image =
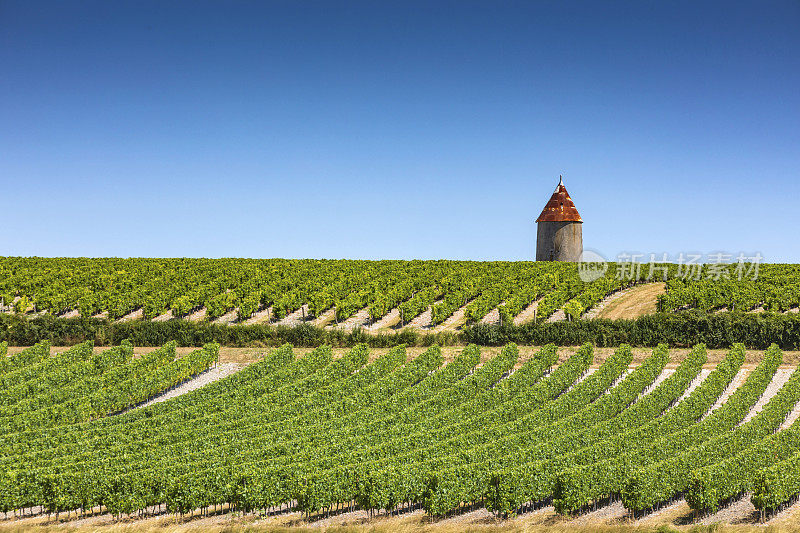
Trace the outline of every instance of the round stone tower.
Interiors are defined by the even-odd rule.
[[[536,221],[537,225],[536,261],[566,261],[575,262],[579,261],[583,251],[582,232],[582,220],[563,183],[561,175],[558,185]]]

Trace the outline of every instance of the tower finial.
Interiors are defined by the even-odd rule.
[[[559,178],[559,186],[563,185],[563,177],[560,173]]]

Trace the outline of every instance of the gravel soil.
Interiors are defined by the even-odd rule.
[[[742,424],[747,422],[763,410],[763,409],[767,404],[778,392],[789,379],[793,372],[793,370],[785,369],[778,369],[773,378],[757,402],[743,420]]]
[[[693,380],[676,403],[679,403],[688,397],[708,376],[713,371],[710,369],[702,369],[696,378]]]
[[[235,322],[238,316],[238,307],[232,310],[213,320],[212,324],[227,325],[231,324]]]
[[[696,521],[696,523],[703,525],[709,525],[717,523],[735,524],[754,523],[758,523],[758,514],[750,499],[752,495],[748,493],[731,504],[726,507]]]
[[[454,515],[452,516],[435,521],[438,526],[454,526],[459,528],[483,524],[502,523],[502,520],[497,520],[489,511],[484,508],[474,510]]]
[[[295,326],[300,324],[304,322],[304,317],[308,317],[309,313],[308,309],[308,305],[304,304],[298,309],[277,322],[276,325],[287,326]]]
[[[321,313],[319,317],[315,318],[312,325],[319,327],[323,327],[334,321],[335,315],[335,309],[331,308]]]
[[[248,326],[250,324],[254,324],[268,322],[270,321],[272,314],[272,308],[271,306],[265,309],[262,309],[256,312],[250,317],[242,322]]]
[[[434,331],[454,331],[463,326],[466,321],[465,315],[467,306],[472,301],[470,301],[459,308],[449,317],[440,324],[434,328]]]
[[[370,318],[369,315],[369,307],[364,307],[355,314],[337,325],[334,323],[328,324],[328,328],[338,328],[343,329],[346,331],[350,331],[358,327],[364,327],[368,326]]]
[[[170,320],[174,318],[173,311],[170,309],[164,313],[158,316],[153,319],[154,322],[161,322]]]
[[[197,311],[186,316],[185,319],[192,322],[200,322],[205,319],[207,312],[207,308],[203,307]]]
[[[223,363],[202,373],[178,386],[136,407],[141,408],[153,404],[162,402],[182,395],[205,386],[216,381],[232,374],[240,370],[244,366],[234,363]]]
[[[581,514],[567,521],[565,524],[570,527],[576,527],[590,525],[596,526],[604,524],[609,524],[621,521],[629,516],[628,511],[624,506],[620,500],[603,506],[596,510]]]
[[[533,320],[535,314],[541,299],[532,303],[525,308],[523,310],[521,313],[514,317],[514,325],[520,325]]]
[[[798,417],[800,417],[800,402],[798,402],[782,424],[780,429],[785,429],[789,427],[797,421]]]
[[[123,322],[135,320],[139,320],[143,318],[143,309],[141,308],[127,314],[118,320],[118,322]]]
[[[498,324],[500,319],[499,309],[495,308],[485,315],[480,321],[481,324]]]
[[[428,329],[432,327],[432,306],[430,306],[419,315],[411,320],[405,327],[411,328],[424,329]]]
[[[562,309],[557,309],[552,315],[545,320],[546,323],[551,323],[558,322],[566,320],[566,312]]]
[[[704,419],[724,404],[730,396],[745,380],[750,371],[751,370],[742,368],[736,375],[728,386],[723,392],[712,407],[701,420]]]
[[[774,526],[792,526],[797,527],[800,522],[800,500],[780,512],[774,515],[765,521],[765,525]]]
[[[367,329],[372,330],[377,330],[394,327],[400,320],[400,313],[399,308],[395,308],[390,310],[387,314],[378,320],[372,325],[367,327]]]
[[[681,498],[668,505],[635,521],[636,525],[648,525],[685,523],[690,521],[693,512],[684,499]]]

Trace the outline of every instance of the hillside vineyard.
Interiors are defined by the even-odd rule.
[[[676,264],[662,265],[654,273],[646,263],[636,270],[613,262],[603,276],[589,284],[581,280],[577,264],[521,262],[303,260],[180,259],[0,258],[0,303],[6,312],[107,318],[113,321],[140,310],[142,319],[180,318],[202,309],[207,321],[232,313],[232,321],[244,321],[263,309],[273,324],[294,313],[307,320],[329,313],[331,321],[343,321],[362,311],[373,324],[395,309],[402,326],[430,308],[432,325],[441,324],[463,306],[467,323],[475,323],[497,308],[501,322],[509,322],[533,302],[538,302],[536,318],[543,321],[559,309],[576,319],[607,296],[634,283],[667,277],[666,293],[659,296],[659,310],[673,311],[686,309],[744,311],[760,308],[780,313],[800,306],[800,265],[760,265],[757,279],[734,277],[731,264],[729,280],[714,273],[714,265],[704,265],[693,279],[686,278]]]
[[[298,359],[290,346],[279,347],[239,372],[176,398],[132,410],[128,409],[215,364],[218,346],[209,345],[176,361],[173,344],[132,359],[130,344],[95,353],[86,344],[52,356],[44,343],[11,356],[0,344],[0,425],[0,508],[7,516],[46,513],[75,516],[104,511],[116,515],[205,512],[214,509],[282,512],[293,508],[312,515],[353,507],[384,513],[420,507],[433,516],[479,505],[499,515],[512,515],[551,500],[559,513],[571,513],[617,497],[633,515],[642,515],[682,494],[699,513],[714,511],[733,498],[750,491],[756,508],[767,514],[795,499],[800,489],[800,428],[788,418],[800,400],[800,372],[779,370],[783,353],[773,345],[753,369],[743,370],[745,347],[736,344],[713,370],[702,370],[708,354],[700,344],[667,371],[671,353],[662,344],[641,364],[631,368],[631,347],[621,346],[592,372],[593,346],[584,345],[557,367],[557,349],[549,344],[521,365],[513,343],[481,365],[480,348],[469,344],[446,366],[436,345],[409,361],[402,345],[370,361],[367,348],[360,344],[336,360],[326,345]]]

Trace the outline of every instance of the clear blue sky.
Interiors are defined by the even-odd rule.
[[[0,255],[533,259],[535,252],[535,221],[561,174],[584,220],[584,245],[612,257],[621,251],[666,252],[760,251],[769,261],[800,262],[800,2],[638,2],[409,2],[176,2],[49,2],[0,0],[0,192],[4,209],[0,229]]]

